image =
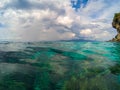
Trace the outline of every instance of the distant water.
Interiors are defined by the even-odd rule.
[[[0,90],[120,90],[120,43],[114,42],[45,42],[23,43],[17,43],[1,42],[0,45]]]

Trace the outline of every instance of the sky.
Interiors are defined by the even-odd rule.
[[[17,41],[48,41],[65,40],[78,39],[89,40],[93,40],[104,41],[112,39],[117,33],[115,29],[111,25],[114,14],[120,12],[120,1],[118,0],[0,0],[0,40]]]

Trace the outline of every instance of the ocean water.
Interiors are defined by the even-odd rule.
[[[0,45],[0,90],[120,90],[120,43],[116,42],[31,42],[27,43],[13,42],[1,42]]]

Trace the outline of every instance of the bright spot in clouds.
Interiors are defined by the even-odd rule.
[[[84,29],[86,30],[82,30],[81,29],[80,34],[87,35],[92,34],[92,31],[89,29]]]
[[[64,17],[60,16],[57,18],[57,22],[60,24],[66,25],[67,26],[71,26],[71,25],[73,21],[70,17],[64,16],[66,17],[62,16]]]

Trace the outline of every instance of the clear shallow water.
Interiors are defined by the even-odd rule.
[[[120,43],[106,42],[36,42],[32,43],[0,43],[0,90],[120,90]]]

